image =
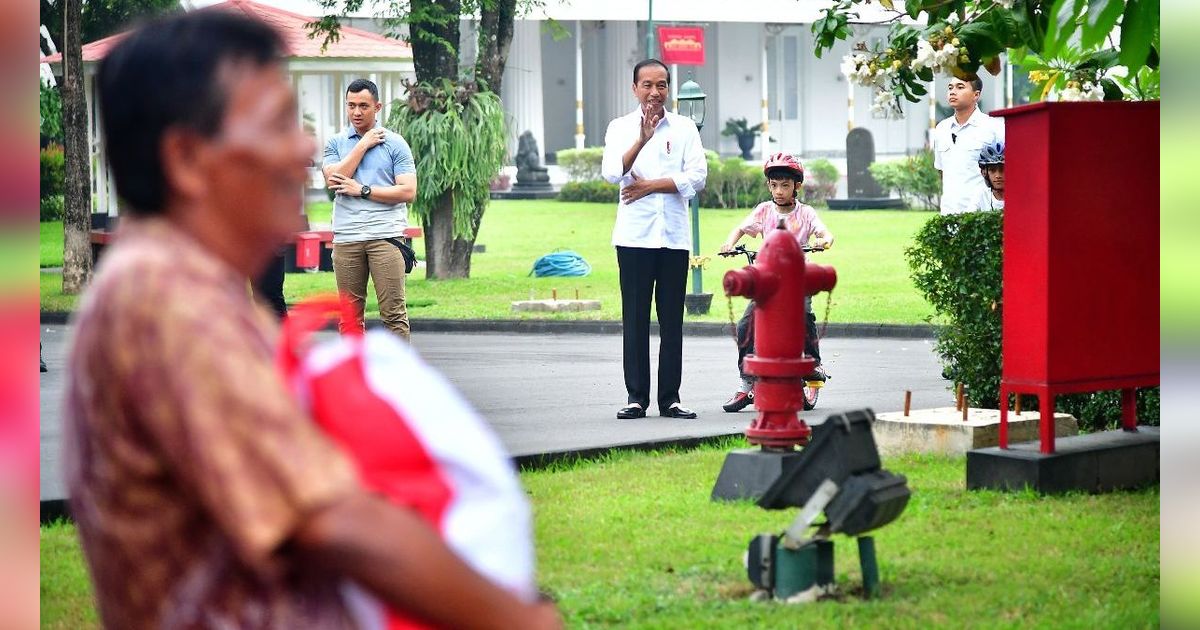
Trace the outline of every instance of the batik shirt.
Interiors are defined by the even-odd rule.
[[[306,515],[358,489],[353,467],[293,401],[274,365],[272,317],[250,300],[245,278],[164,219],[128,221],[102,261],[75,319],[65,408],[66,468],[71,507],[91,573],[101,619],[107,628],[343,628],[352,626],[337,590],[337,579],[304,562],[285,544]]]

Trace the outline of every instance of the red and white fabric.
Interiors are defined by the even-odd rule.
[[[328,298],[295,306],[285,322],[279,364],[297,397],[329,436],[353,456],[365,486],[401,506],[415,511],[439,531],[450,548],[481,575],[529,602],[536,599],[531,510],[508,454],[486,422],[437,370],[425,363],[413,349],[390,332],[381,330],[343,336],[308,346],[311,334],[339,313],[338,300]],[[387,611],[362,590],[351,587],[345,592],[362,628],[420,628],[400,611]]]

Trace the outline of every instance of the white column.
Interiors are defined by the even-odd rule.
[[[935,91],[936,86],[936,82],[931,82],[929,89],[929,94],[928,98],[929,102],[928,114],[929,122],[929,128],[932,129],[937,125],[937,99]]]
[[[769,148],[769,116],[768,87],[769,83],[766,38],[764,33],[763,40],[763,44],[761,50],[761,66],[760,70],[761,84],[761,119],[762,129],[759,134],[760,138],[760,148],[759,155],[760,161],[764,162],[770,153]]]
[[[678,68],[678,64],[671,64],[671,88],[672,108],[672,112],[678,114],[678,85],[679,81]]]
[[[576,20],[575,26],[575,131],[574,140],[576,149],[583,149],[585,144],[585,138],[583,116],[583,77],[582,36],[581,21]]]
[[[1003,61],[1006,86],[1006,106],[1011,108],[1014,104],[1014,88],[1012,67],[1009,61],[1008,54],[1005,52]]]
[[[517,138],[527,130],[531,131],[542,154],[546,151],[543,116],[542,67],[539,22],[534,20],[515,20],[514,32],[502,86],[502,98],[505,109],[512,118],[510,132],[509,147],[510,155],[516,156]]]
[[[632,68],[641,58],[642,47],[638,40],[636,23],[623,21],[606,21],[605,26],[605,33],[607,52],[607,65],[603,84],[608,88],[608,119],[612,119],[632,111],[637,104],[632,92]]]
[[[852,81],[847,80],[847,91],[848,89],[847,102],[848,107],[847,114],[847,130],[854,130],[854,85]]]

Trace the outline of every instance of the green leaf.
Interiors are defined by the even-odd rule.
[[[1078,29],[1077,21],[1081,11],[1084,7],[1085,0],[1055,0],[1050,14],[1054,16],[1050,22],[1044,40],[1044,53],[1050,56],[1056,56],[1062,46],[1069,41],[1071,37]]]
[[[1104,92],[1104,100],[1108,101],[1115,100],[1124,100],[1124,93],[1113,79],[1109,78],[1105,78],[1101,80],[1101,86]]]
[[[1125,6],[1125,0],[1089,0],[1084,20],[1080,42],[1082,48],[1089,49],[1102,44],[1107,36],[1112,32],[1117,20],[1121,16]]]
[[[1125,66],[1132,72],[1136,72],[1147,63],[1154,38],[1159,27],[1160,8],[1158,0],[1128,0],[1122,21],[1120,63]]]

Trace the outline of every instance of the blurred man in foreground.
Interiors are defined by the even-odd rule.
[[[524,603],[471,571],[418,516],[363,490],[353,466],[292,399],[273,362],[275,328],[270,315],[254,305],[246,286],[296,227],[307,163],[315,147],[297,124],[295,97],[283,72],[281,39],[270,27],[223,10],[204,10],[151,23],[126,37],[104,60],[98,75],[104,137],[124,215],[120,236],[106,255],[78,312],[70,359],[66,414],[70,498],[105,627],[126,629],[171,627],[342,628],[355,624],[338,585],[348,578],[384,602],[432,625],[444,627],[554,627],[559,623],[553,607]]]

